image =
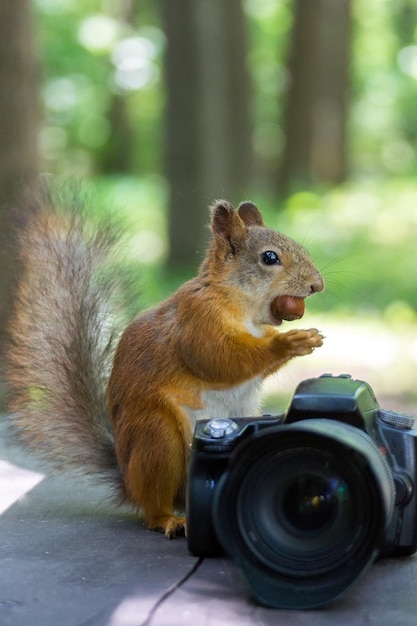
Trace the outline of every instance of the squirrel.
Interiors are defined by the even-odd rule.
[[[17,288],[16,303],[10,322],[6,372],[9,391],[9,421],[18,441],[60,469],[76,469],[84,475],[96,474],[114,487],[121,500],[134,506],[143,517],[147,528],[161,530],[169,539],[186,532],[186,519],[175,511],[184,507],[188,457],[196,418],[251,416],[259,415],[259,396],[263,379],[297,356],[307,355],[322,344],[324,338],[317,329],[278,331],[281,321],[299,319],[304,313],[304,298],[324,289],[323,279],[304,247],[286,236],[265,226],[260,210],[247,200],[236,209],[224,199],[211,206],[211,240],[197,276],[182,285],[175,293],[128,324],[114,348],[116,334],[111,327],[108,301],[109,281],[100,269],[113,245],[112,229],[104,225],[94,231],[82,211],[61,212],[51,194],[34,205],[20,235],[20,261],[23,268]]]

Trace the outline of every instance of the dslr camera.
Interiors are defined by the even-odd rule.
[[[299,383],[285,414],[248,418],[200,420],[196,425],[190,461],[187,500],[188,549],[197,556],[216,556],[226,553],[240,566],[255,598],[265,606],[289,609],[309,609],[323,606],[339,598],[379,557],[409,555],[417,551],[416,438],[413,417],[380,409],[370,385],[347,375],[334,376],[325,374]]]

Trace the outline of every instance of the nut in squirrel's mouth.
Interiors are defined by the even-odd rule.
[[[286,295],[282,295],[273,299],[270,305],[270,311],[274,321],[275,325],[280,325],[283,320],[292,321],[303,317],[305,310],[305,305],[304,298],[295,296]]]

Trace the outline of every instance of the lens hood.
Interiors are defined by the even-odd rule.
[[[236,447],[215,491],[212,513],[217,536],[226,551],[241,568],[256,599],[266,606],[288,609],[311,609],[331,603],[348,590],[377,558],[394,508],[395,490],[391,468],[373,440],[363,431],[345,423],[327,419],[306,419],[289,425],[277,426],[253,433]]]

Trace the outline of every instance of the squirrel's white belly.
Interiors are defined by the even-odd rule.
[[[262,379],[260,376],[243,384],[224,390],[212,390],[203,392],[201,397],[204,408],[196,410],[184,407],[190,417],[193,424],[199,419],[246,417],[255,416],[259,414],[259,396]]]

